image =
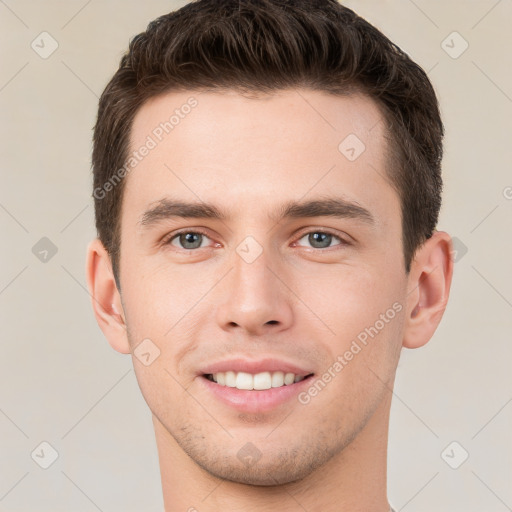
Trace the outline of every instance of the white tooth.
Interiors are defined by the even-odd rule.
[[[253,379],[254,381],[253,385],[255,390],[262,390],[269,389],[272,387],[272,383],[271,376],[270,372],[262,372],[262,373],[255,374]]]
[[[236,388],[244,390],[253,390],[254,388],[254,382],[253,377],[251,374],[244,372],[238,372],[236,376]]]
[[[262,372],[254,375],[246,372],[240,372],[229,371],[225,372],[219,372],[212,375],[213,380],[221,386],[235,387],[242,390],[265,390],[295,383],[305,379],[301,376],[297,376],[293,373],[285,373],[280,371],[274,372]]]
[[[227,371],[226,373],[225,371],[225,385],[229,387],[236,387],[236,376],[235,372],[231,371]]]
[[[286,373],[284,377],[284,384],[287,385],[293,384],[294,382],[295,375],[292,373]]]
[[[280,371],[278,371],[272,373],[271,382],[272,387],[280,387],[284,385],[284,373]]]

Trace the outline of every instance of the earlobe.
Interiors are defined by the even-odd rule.
[[[113,274],[109,255],[100,240],[96,238],[88,245],[86,271],[88,287],[92,300],[92,307],[99,326],[110,344],[116,351],[126,354],[131,352],[128,340],[124,313],[119,292],[117,288]]]
[[[452,242],[450,237],[446,232],[436,231],[418,250],[412,263],[409,277],[407,306],[403,342],[403,346],[407,348],[417,348],[423,346],[431,339],[441,320],[447,305],[453,273]]]

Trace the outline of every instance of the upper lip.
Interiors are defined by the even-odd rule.
[[[293,373],[297,376],[306,376],[314,372],[307,369],[299,367],[298,365],[274,358],[269,358],[257,360],[252,360],[237,358],[235,359],[225,360],[210,364],[202,368],[199,373],[200,375],[209,374],[214,374],[227,371],[242,372],[256,374],[268,371],[271,372],[281,371],[285,373]]]

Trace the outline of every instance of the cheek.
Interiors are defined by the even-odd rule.
[[[159,356],[147,369],[134,357],[134,364],[141,389],[145,389],[156,396],[163,393],[163,390],[172,389],[171,396],[178,397],[183,389],[178,382],[185,387],[189,385],[191,376],[182,370],[180,364],[185,354],[196,349],[200,337],[195,335],[198,314],[203,322],[212,320],[207,317],[201,303],[214,281],[204,274],[198,275],[197,271],[182,269],[171,269],[170,266],[151,269],[144,268],[142,263],[131,267],[138,270],[128,278],[123,292],[129,341],[133,352],[142,340],[151,340]],[[159,388],[162,392],[156,393]]]
[[[339,278],[324,281],[324,293],[316,295],[317,303],[310,308],[319,312],[322,319],[334,332],[326,335],[323,340],[317,337],[317,342],[323,345],[330,357],[325,366],[324,373],[319,378],[333,383],[318,404],[329,403],[343,416],[345,414],[357,422],[374,410],[387,388],[391,385],[400,352],[405,309],[403,303],[405,295],[402,283],[403,278],[390,272],[386,275],[376,272],[361,272],[360,268],[349,272],[339,273]]]
[[[159,267],[151,268],[145,266],[143,258],[129,263],[127,257],[126,268],[133,269],[130,275],[126,275],[123,284],[123,295],[127,320],[134,340],[143,337],[153,337],[164,340],[171,337],[173,329],[201,297],[206,291],[207,282],[203,279],[188,273],[183,269],[163,268]]]
[[[134,368],[138,384],[143,397],[151,411],[165,424],[170,425],[177,421],[182,414],[184,418],[193,416],[191,410],[195,407],[195,402],[190,400],[190,394],[186,392],[187,384],[183,382],[179,375],[177,376],[173,368],[165,358],[166,354],[162,353],[163,354],[149,366],[144,366],[138,361],[134,360]],[[181,414],[176,414],[178,410]]]
[[[342,376],[338,381],[343,388],[364,395],[375,393],[376,375],[386,382],[394,371],[401,347],[401,335],[403,327],[404,301],[406,285],[405,276],[397,265],[383,269],[375,267],[333,266],[302,280],[299,295],[303,301],[315,314],[310,325],[311,334],[329,355],[330,360],[325,362],[327,369],[341,357],[342,370],[335,373]],[[324,334],[319,338],[317,325]]]
[[[404,278],[391,268],[384,270],[369,266],[331,265],[320,268],[314,274],[301,272],[300,278],[296,279],[295,289],[299,290],[297,294],[302,300],[331,330],[330,334],[341,339],[355,335],[366,327],[373,325],[396,301],[401,301],[404,287]]]

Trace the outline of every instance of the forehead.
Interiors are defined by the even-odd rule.
[[[230,207],[242,214],[245,206],[251,209],[251,215],[264,210],[264,205],[273,206],[308,195],[324,194],[336,191],[347,199],[367,205],[390,202],[396,211],[398,199],[386,176],[386,139],[383,118],[377,105],[364,95],[336,96],[317,91],[297,89],[280,91],[273,94],[246,97],[234,91],[214,92],[172,92],[152,99],[142,106],[134,120],[131,132],[130,151],[134,165],[127,178],[124,202],[133,211],[140,213],[150,204],[169,194],[188,200],[205,201]]]
[[[370,152],[383,142],[383,118],[377,104],[364,94],[334,95],[323,92],[301,89],[275,91],[271,94],[253,93],[248,96],[232,90],[211,92],[203,91],[167,93],[150,99],[139,110],[133,122],[130,141],[132,149],[144,143],[144,139],[149,135],[160,145],[166,146],[170,139],[185,139],[191,136],[194,142],[200,140],[204,143],[231,136],[232,140],[255,139],[269,139],[277,133],[281,144],[292,143],[298,151],[300,142],[311,141],[301,146],[306,150],[314,149],[313,142],[320,149],[330,148],[338,150],[339,139],[350,134],[357,136],[366,143],[371,143]],[[323,138],[323,148],[319,144]]]

